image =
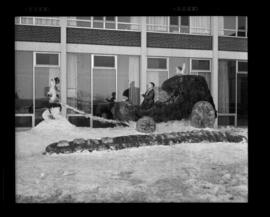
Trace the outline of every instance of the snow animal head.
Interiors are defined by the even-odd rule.
[[[181,75],[185,74],[185,64],[184,62],[183,67],[180,66],[176,67],[176,74],[179,75],[180,74]]]

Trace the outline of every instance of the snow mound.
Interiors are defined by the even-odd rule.
[[[53,119],[45,120],[41,122],[35,127],[31,130],[36,131],[56,131],[54,130],[61,131],[67,131],[76,129],[76,126],[70,123],[65,117],[61,116],[60,116],[56,118],[58,119]]]

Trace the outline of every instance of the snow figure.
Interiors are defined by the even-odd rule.
[[[185,64],[184,62],[182,67],[180,66],[176,67],[176,75],[184,75],[185,73]]]
[[[50,88],[48,93],[46,94],[50,97],[49,100],[49,109],[43,112],[42,116],[44,120],[51,119],[57,119],[59,116],[62,109],[61,104],[58,102],[60,101],[59,96],[60,91],[59,90],[57,86],[58,83],[60,82],[58,77],[55,78],[50,80]]]

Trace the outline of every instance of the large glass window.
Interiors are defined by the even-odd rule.
[[[235,125],[240,126],[245,125],[246,127],[248,120],[248,99],[247,76],[247,61],[225,60],[219,60],[218,89],[218,109],[219,115],[218,119],[219,119],[218,123],[221,125]]]
[[[118,100],[121,101],[128,101],[133,104],[138,105],[139,103],[140,98],[139,87],[139,73],[140,67],[139,56],[118,55],[117,64],[118,64],[117,69],[117,90]]]
[[[58,67],[35,67],[35,72],[34,70],[35,76],[35,126],[43,120],[42,115],[43,112],[47,109],[49,104],[48,99],[47,93],[48,93],[50,86],[50,80],[56,78],[56,77],[60,78],[60,68]],[[60,84],[58,87],[59,90],[61,90],[61,82],[60,80]]]
[[[83,111],[87,113],[91,113],[91,55],[89,54],[73,54],[69,53],[67,56],[68,59],[67,64],[67,100],[68,104]],[[68,109],[66,113],[71,114],[75,113],[72,110]]]
[[[18,114],[33,114],[33,52],[25,51],[16,51],[15,54],[15,113]]]
[[[218,112],[222,117],[223,118],[219,118],[221,122],[221,125],[224,121],[225,125],[227,122],[233,125],[235,124],[236,102],[236,62],[232,60],[219,60],[218,81]],[[233,124],[232,122],[233,119]]]
[[[248,66],[247,62],[243,61],[238,61],[237,83],[237,125],[240,126],[247,126],[248,122]]]
[[[147,59],[147,82],[153,82],[157,88],[160,87],[161,87],[162,83],[169,78],[168,63],[168,59],[166,58],[156,58],[150,57],[148,58]]]
[[[192,59],[191,62],[191,74],[194,74],[202,76],[205,78],[208,85],[209,90],[211,91],[211,73],[210,60],[200,59]]]

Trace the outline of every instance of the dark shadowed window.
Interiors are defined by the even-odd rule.
[[[150,69],[167,69],[167,59],[165,58],[148,58],[147,64],[147,68]]]
[[[47,54],[37,53],[36,56],[36,65],[59,65],[58,56],[58,54]]]
[[[238,19],[238,36],[245,37],[246,35],[246,17],[242,16],[239,16]]]
[[[105,67],[114,68],[115,66],[115,60],[114,56],[94,56],[94,67]]]
[[[236,17],[234,16],[224,16],[224,35],[229,36],[236,36]]]
[[[210,61],[208,60],[192,60],[192,70],[210,70]]]
[[[248,70],[248,66],[247,62],[240,62],[239,60],[238,65],[238,71],[241,72],[247,72]]]

